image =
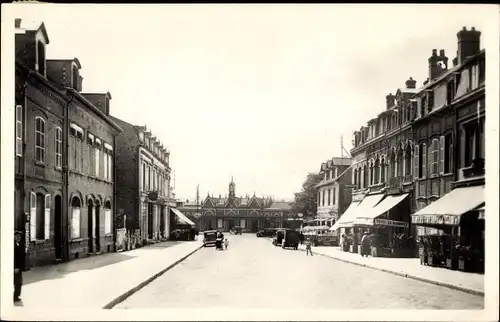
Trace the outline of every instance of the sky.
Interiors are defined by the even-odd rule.
[[[444,49],[451,63],[457,51],[457,32],[464,26],[474,26],[484,34],[494,7],[487,5],[123,5],[57,5],[37,4],[17,15],[25,21],[44,21],[50,41],[46,51],[48,59],[69,59],[77,57],[82,64],[83,92],[111,92],[111,114],[130,123],[147,126],[171,151],[171,166],[175,173],[175,193],[180,198],[194,199],[198,183],[201,199],[208,194],[226,196],[230,179],[234,177],[237,195],[255,194],[290,200],[299,191],[308,172],[318,172],[323,161],[341,154],[340,137],[348,151],[352,146],[352,133],[385,108],[385,96],[404,86],[406,79],[413,77],[419,87],[428,75],[428,59],[433,49]]]

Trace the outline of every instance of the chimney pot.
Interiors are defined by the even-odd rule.
[[[416,87],[416,81],[411,77],[404,83],[406,84],[406,88],[411,89],[417,88]]]
[[[467,29],[464,25],[462,29],[463,31],[467,31]]]
[[[437,49],[433,49],[432,52],[432,56],[437,56]]]
[[[472,27],[471,29],[472,31],[476,31],[475,27]]]
[[[22,19],[20,18],[16,18],[15,21],[15,28],[20,28],[21,26]]]
[[[440,50],[440,55],[441,57],[445,56],[445,50],[443,49]]]
[[[458,60],[457,64],[461,64],[467,57],[473,56],[480,51],[480,40],[481,32],[476,30],[474,26],[469,32],[465,28],[457,33],[458,47],[458,52],[457,56]]]

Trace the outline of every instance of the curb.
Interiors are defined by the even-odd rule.
[[[163,274],[177,265],[202,248],[203,244],[194,249],[194,250],[185,255],[168,266],[139,284],[116,298],[101,308],[104,309],[111,309],[115,306],[122,302],[132,295],[137,292],[144,287]]]
[[[479,296],[485,296],[484,291],[480,291],[464,287],[453,285],[454,284],[445,283],[417,276],[404,273],[376,267],[368,265],[369,264],[364,264],[339,258],[329,255],[316,252],[313,252],[313,254],[330,258],[343,262],[371,269],[380,271],[399,276],[415,280],[448,288]],[[301,252],[306,250],[298,248]]]

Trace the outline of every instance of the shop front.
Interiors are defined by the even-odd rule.
[[[484,193],[484,185],[456,188],[431,204],[412,215],[412,225],[434,228],[442,231],[442,235],[435,235],[419,236],[419,253],[421,264],[473,272],[484,272],[484,211],[485,198]]]
[[[351,203],[347,209],[337,222],[329,229],[332,232],[336,232],[339,237],[339,244],[342,248],[343,251],[349,251],[349,246],[346,242],[346,237],[350,232],[353,223],[355,218],[355,214],[356,210],[360,203],[356,201]]]
[[[194,240],[194,232],[196,224],[180,211],[175,208],[170,208],[172,218],[171,223],[170,240]]]
[[[363,212],[357,212],[353,227],[368,233],[371,247],[371,255],[375,257],[413,257],[415,244],[410,233],[410,221],[408,207],[408,193],[397,195],[388,195],[371,209],[363,209]]]

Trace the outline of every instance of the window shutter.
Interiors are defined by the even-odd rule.
[[[105,153],[103,153],[103,161],[104,165],[103,169],[104,173],[104,179],[106,180],[108,179],[108,175],[107,170],[108,172],[107,161],[108,161],[107,154]]]
[[[108,163],[109,170],[108,171],[109,181],[113,182],[114,181],[113,174],[113,170],[112,172],[113,167],[112,166],[112,162],[113,158],[111,154],[109,154],[108,157],[109,158]]]
[[[33,191],[30,194],[30,240],[32,241],[36,240],[36,195]]]
[[[426,143],[423,143],[422,146],[422,177],[427,177],[427,169],[428,157],[427,159],[428,149]]]
[[[439,172],[440,174],[444,174],[445,156],[445,137],[443,136],[440,137],[439,146],[440,150],[439,155]]]
[[[44,230],[44,238],[45,240],[49,240],[50,238],[50,228],[51,202],[51,198],[50,194],[46,194],[48,195],[45,195],[45,207]]]
[[[68,158],[69,160],[69,168],[73,170],[74,168],[75,170],[75,164],[74,155],[76,147],[75,146],[75,138],[72,136],[70,136],[69,141],[69,153],[70,157]]]
[[[95,176],[98,177],[99,177],[99,164],[100,150],[96,147],[94,148],[95,154]]]
[[[452,173],[454,172],[454,167],[455,157],[454,152],[453,137],[450,141],[449,150],[449,160],[446,161],[449,162],[449,172]]]
[[[91,219],[92,221],[92,237],[96,238],[96,212],[94,207],[92,207]]]

